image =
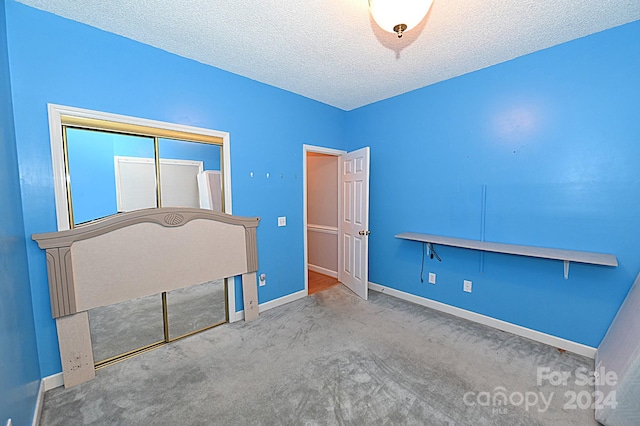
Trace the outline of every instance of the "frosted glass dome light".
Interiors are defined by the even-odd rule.
[[[383,30],[397,34],[400,39],[404,32],[412,29],[422,21],[428,12],[434,0],[369,0],[369,5],[371,13],[375,21]]]

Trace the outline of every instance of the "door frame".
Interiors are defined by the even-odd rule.
[[[308,266],[308,230],[307,215],[308,211],[307,188],[307,153],[317,153],[339,157],[342,155],[347,153],[348,151],[331,148],[310,145],[304,144],[303,147],[303,220],[304,258],[304,284],[305,282],[304,292],[308,297],[308,275],[309,271]],[[342,200],[340,196],[340,182],[338,179],[338,186],[337,190],[338,198],[337,208],[340,213],[342,205]],[[341,224],[338,220],[338,235],[340,234],[341,228]],[[336,249],[339,256],[338,248],[340,247],[339,240]],[[340,173],[340,166],[337,171]]]

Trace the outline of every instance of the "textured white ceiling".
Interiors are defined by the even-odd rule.
[[[164,50],[296,93],[345,110],[349,110],[580,37],[640,19],[640,0],[435,0],[432,9],[418,27],[406,33],[402,39],[379,29],[368,13],[368,0],[327,0],[321,1],[279,0],[18,0],[25,4],[160,48]]]

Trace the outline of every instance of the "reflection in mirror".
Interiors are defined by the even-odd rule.
[[[172,291],[167,293],[168,322],[169,326],[169,339],[172,340],[199,330],[221,324],[227,321],[225,280],[221,279],[194,286]]]
[[[158,142],[159,148],[161,187],[161,203],[163,207],[185,207],[204,208],[222,211],[221,147],[220,145],[160,138]]]
[[[90,309],[88,312],[92,345],[95,365],[104,361],[164,341],[164,334],[162,300],[161,295],[157,294],[111,305]]]
[[[66,142],[73,224],[74,226],[86,222],[111,215],[121,211],[135,210],[157,206],[156,197],[155,157],[154,138],[128,135],[99,131],[66,127]],[[141,161],[147,161],[143,167],[135,166]]]

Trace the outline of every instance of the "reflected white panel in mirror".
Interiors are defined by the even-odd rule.
[[[208,170],[198,174],[198,184],[200,203],[200,208],[223,212],[222,203],[222,179],[221,172],[219,171]]]
[[[116,186],[117,208],[118,212],[126,212],[149,208],[157,207],[156,176],[155,160],[151,158],[114,156]]]
[[[156,207],[156,189],[155,160],[150,158],[122,157],[118,156],[115,159],[117,204],[119,212],[125,212]],[[197,176],[203,169],[203,161],[167,159],[160,159],[161,203],[162,207],[186,207],[199,208],[199,198]]]
[[[178,160],[174,160],[160,159],[161,191],[162,196],[161,203],[163,207],[186,207],[199,208],[200,204],[197,177],[203,170],[203,161]]]

